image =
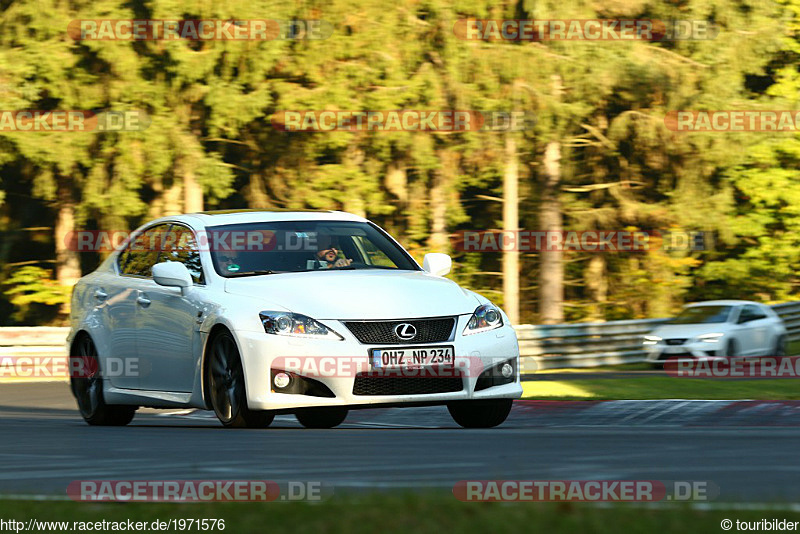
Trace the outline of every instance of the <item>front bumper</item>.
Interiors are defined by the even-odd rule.
[[[691,341],[691,340],[679,345],[668,345],[663,341],[659,342],[655,345],[650,345],[645,347],[647,354],[646,360],[653,363],[660,362],[673,358],[682,359],[725,359],[725,346],[723,341],[719,341],[712,343],[701,341]]]
[[[379,395],[355,394],[354,389],[358,370],[369,369],[371,349],[391,347],[390,345],[362,345],[341,322],[335,321],[321,321],[344,337],[343,341],[270,335],[263,332],[235,332],[242,358],[249,409],[257,410],[284,410],[302,407],[392,405],[409,403],[442,404],[455,400],[519,398],[522,392],[519,376],[519,349],[514,329],[507,324],[496,330],[465,336],[461,335],[470,316],[459,316],[453,341],[425,344],[424,346],[453,346],[455,353],[457,373],[427,379],[453,382],[453,376],[460,377],[462,386],[459,390],[440,393],[384,394]],[[304,367],[303,377],[310,378],[324,385],[333,395],[328,397],[275,392],[271,378],[273,369],[281,369],[290,361],[315,361],[314,365]],[[503,385],[496,385],[475,391],[481,371],[502,361],[512,361],[514,369],[513,381]],[[403,380],[403,378],[380,377],[373,380]]]

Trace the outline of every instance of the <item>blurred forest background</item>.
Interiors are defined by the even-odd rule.
[[[524,0],[510,1],[380,0],[272,1],[0,0],[0,110],[146,110],[153,122],[142,132],[96,133],[0,132],[0,324],[62,324],[71,284],[101,261],[100,255],[66,250],[65,235],[77,229],[129,229],[158,216],[209,209],[282,207],[345,210],[371,218],[399,239],[418,259],[431,250],[454,255],[453,279],[491,298],[521,324],[667,316],[685,301],[724,297],[772,302],[797,299],[800,255],[800,137],[793,133],[679,133],[666,129],[663,118],[669,110],[800,109],[800,0]],[[422,132],[288,133],[273,128],[269,118],[280,110],[434,109],[523,110],[536,116],[535,128],[522,132],[426,133]],[[454,22],[464,18],[709,20],[720,28],[715,39],[662,42],[582,41],[504,42],[461,41],[453,34]],[[450,237],[461,230],[517,229],[708,231],[714,236],[712,250],[587,253],[463,253],[453,249]],[[74,41],[65,33],[70,20],[97,19],[322,19],[334,25],[327,40],[219,41]]]

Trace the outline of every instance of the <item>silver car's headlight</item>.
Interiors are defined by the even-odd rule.
[[[724,335],[724,333],[708,333],[696,337],[698,341],[710,343],[717,343]]]
[[[502,314],[498,308],[491,304],[486,304],[478,307],[473,314],[464,330],[463,335],[470,335],[495,329],[503,326]]]
[[[659,342],[662,341],[662,338],[658,336],[652,335],[645,335],[643,341],[643,345],[655,345]]]
[[[325,338],[343,340],[344,338],[334,331],[315,320],[307,316],[299,314],[284,312],[263,311],[259,314],[266,333],[270,334],[287,336],[317,338]]]

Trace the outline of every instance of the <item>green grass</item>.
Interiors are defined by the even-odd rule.
[[[336,496],[320,504],[293,503],[289,504],[219,503],[196,505],[143,504],[93,504],[62,502],[49,503],[0,501],[0,519],[24,521],[30,518],[47,521],[142,521],[150,523],[155,520],[212,518],[225,520],[225,532],[237,533],[290,532],[294,534],[311,533],[412,532],[440,534],[449,531],[464,533],[481,532],[503,533],[538,532],[597,534],[641,533],[662,532],[719,533],[722,519],[757,521],[763,519],[782,519],[800,521],[800,513],[769,511],[701,511],[680,507],[654,509],[624,504],[603,508],[586,504],[558,503],[461,503],[448,493],[403,494],[380,493],[361,496]]]

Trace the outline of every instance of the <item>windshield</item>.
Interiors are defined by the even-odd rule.
[[[215,270],[223,277],[232,277],[267,274],[329,270],[381,269],[398,270],[419,270],[410,256],[383,232],[373,225],[359,222],[315,221],[281,221],[217,226],[208,228],[208,242]]]
[[[698,324],[723,323],[728,320],[732,307],[730,306],[696,306],[685,308],[676,318],[671,321],[672,324]]]

